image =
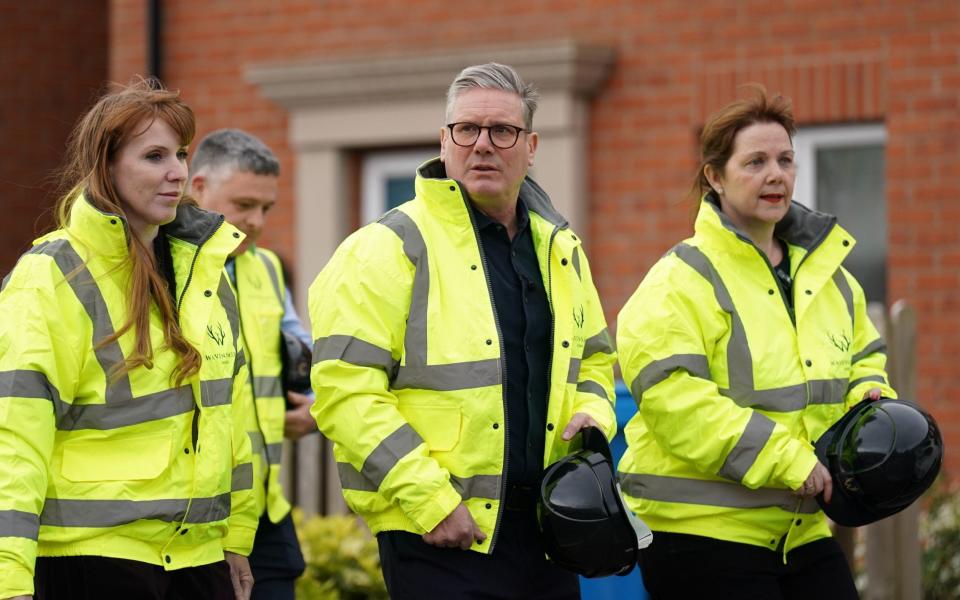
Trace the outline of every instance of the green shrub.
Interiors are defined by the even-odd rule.
[[[302,577],[297,580],[296,597],[301,600],[388,600],[387,594],[381,571],[377,543],[356,516],[348,515],[314,516],[305,520],[300,509],[294,509],[294,518],[306,564],[306,569]]]
[[[930,499],[928,510],[921,514],[920,531],[923,547],[922,571],[924,598],[928,600],[951,600],[960,598],[960,493],[948,491],[946,485],[936,487]]]

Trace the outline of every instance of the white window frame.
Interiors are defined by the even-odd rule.
[[[439,148],[429,149],[425,148],[420,150],[382,151],[373,151],[366,154],[362,157],[361,178],[361,224],[366,224],[376,220],[386,211],[386,199],[385,181],[392,177],[410,177],[415,175],[417,168],[424,162],[439,155]]]
[[[885,127],[881,122],[874,124],[849,124],[803,127],[799,128],[793,139],[795,158],[798,170],[794,191],[794,200],[812,209],[816,209],[816,151],[823,148],[833,148],[879,144],[886,147],[887,135]]]

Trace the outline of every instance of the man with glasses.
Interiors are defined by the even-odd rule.
[[[445,127],[440,131],[441,155],[418,168],[415,198],[353,234],[344,242],[310,288],[310,310],[315,339],[313,381],[317,399],[312,411],[325,435],[335,442],[334,450],[345,499],[378,536],[383,570],[391,598],[579,598],[578,578],[545,560],[536,525],[536,502],[543,468],[568,453],[578,431],[592,424],[613,435],[613,346],[580,241],[553,207],[544,191],[526,175],[537,150],[538,136],[531,128],[537,93],[508,66],[493,63],[465,68],[448,89]]]

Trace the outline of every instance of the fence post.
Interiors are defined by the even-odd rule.
[[[920,546],[918,532],[919,506],[915,504],[896,515],[866,527],[865,535],[866,549],[867,585],[865,600],[920,600],[922,596]],[[892,385],[900,397],[916,401],[916,312],[901,299],[891,307],[885,335],[888,345],[887,371]]]

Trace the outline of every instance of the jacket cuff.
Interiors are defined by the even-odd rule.
[[[0,566],[0,598],[8,598],[20,595],[32,595],[34,592],[34,576],[30,571],[19,564],[15,563],[8,563]]]
[[[845,409],[848,410],[864,399],[864,395],[871,389],[875,388],[879,388],[883,397],[890,398],[897,398],[897,393],[892,387],[885,383],[874,381],[864,381],[851,388],[846,397],[845,404]]]
[[[432,531],[441,521],[451,514],[463,500],[450,483],[446,483],[436,495],[407,515],[425,533]]]
[[[252,549],[256,532],[256,528],[234,525],[230,525],[227,536],[223,539],[222,544],[223,550],[248,557]]]
[[[795,440],[792,443],[805,446],[797,450],[796,457],[784,473],[782,479],[787,488],[791,490],[796,490],[800,488],[813,470],[818,461],[814,450],[807,445]]]

